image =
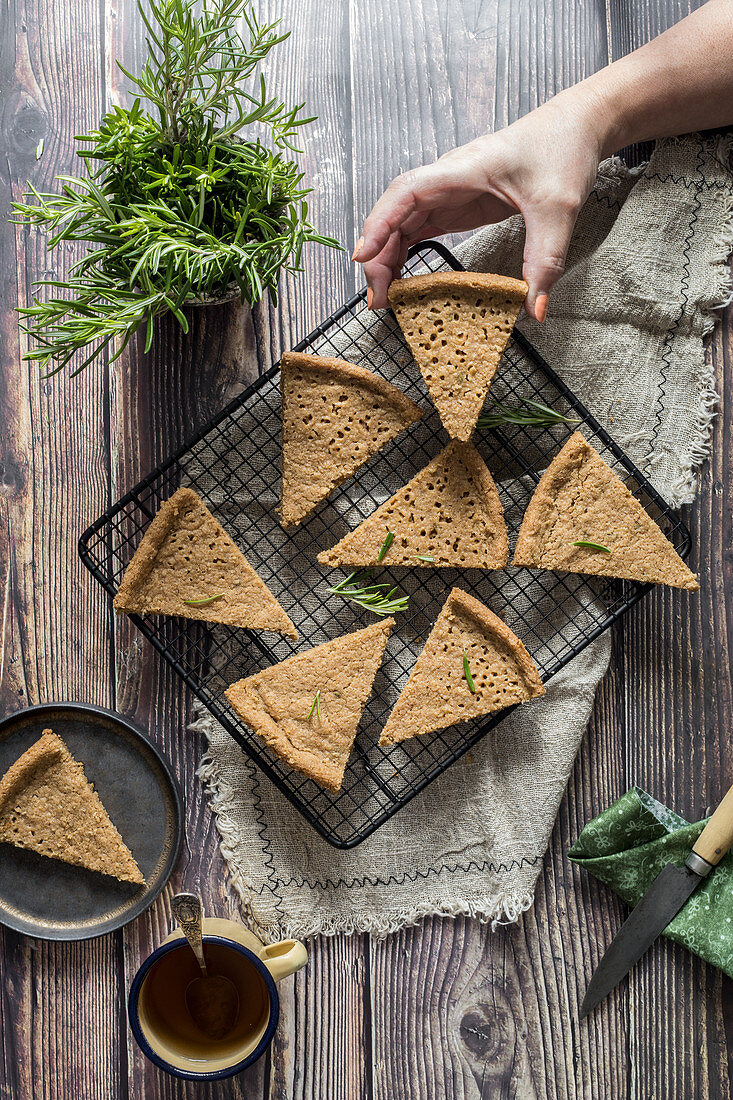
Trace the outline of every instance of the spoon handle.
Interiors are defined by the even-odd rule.
[[[202,937],[202,929],[203,909],[201,901],[196,895],[189,893],[180,893],[173,896],[171,903],[172,912],[181,930],[190,944],[204,975],[208,977],[206,962],[204,957]]]

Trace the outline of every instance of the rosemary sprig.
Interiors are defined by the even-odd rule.
[[[538,428],[552,426],[558,424],[575,424],[580,423],[580,419],[567,417],[546,405],[528,398],[520,398],[521,406],[509,406],[493,401],[492,408],[497,411],[491,411],[479,418],[476,425],[480,428],[489,429],[507,425],[514,425]]]
[[[311,707],[306,718],[306,721],[310,721],[314,713],[314,711],[319,722],[321,722],[320,701],[320,688],[316,690]]]
[[[594,549],[602,552],[609,553],[611,552],[609,548],[601,544],[587,540],[580,540],[573,542],[574,546],[585,548]]]
[[[372,575],[370,570],[352,572],[344,581],[327,589],[329,593],[338,595],[379,616],[388,616],[406,611],[409,603],[409,597],[405,595],[395,596],[398,591],[397,586],[391,587],[388,583],[366,584]]]
[[[382,546],[377,557],[377,562],[381,563],[395,538],[394,532],[388,531]]]
[[[430,563],[434,563],[436,559],[432,556],[428,555],[417,554],[415,555],[416,559],[422,561]]]
[[[223,597],[225,593],[218,593],[211,596],[199,599],[184,599],[183,603],[188,605],[197,606],[202,606],[207,605]]]
[[[464,651],[463,658],[463,668],[464,676],[467,682],[468,687],[472,694],[476,693],[475,684],[471,672],[467,656],[467,655]]]
[[[144,326],[146,351],[151,347],[155,317],[169,311],[188,332],[185,304],[220,298],[238,290],[242,302],[254,304],[267,292],[275,302],[280,272],[299,271],[303,244],[311,240],[339,247],[332,239],[319,235],[309,221],[301,170],[290,154],[301,127],[314,120],[302,116],[302,104],[290,107],[269,93],[257,68],[286,36],[275,23],[259,23],[248,0],[137,0],[146,35],[147,57],[138,76],[122,69],[140,95],[129,108],[114,106],[103,118],[98,129],[77,137],[87,174],[83,177],[59,175],[57,193],[39,193],[30,183],[24,202],[13,203],[16,224],[39,231],[51,252],[65,242],[86,248],[82,258],[63,275],[38,281],[30,304],[19,307],[22,327],[35,341],[25,358],[36,361],[47,375],[63,369],[81,352],[76,374],[106,348],[117,359],[138,327]]]

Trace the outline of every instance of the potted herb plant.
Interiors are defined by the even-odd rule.
[[[188,332],[184,307],[239,295],[243,303],[255,304],[267,290],[275,301],[279,274],[299,269],[302,245],[310,240],[337,247],[336,241],[318,234],[309,222],[301,171],[292,156],[299,128],[314,120],[301,115],[303,104],[291,108],[269,95],[258,65],[288,35],[278,33],[278,24],[261,25],[246,0],[137,0],[147,33],[148,56],[139,77],[120,66],[140,94],[130,108],[114,107],[93,132],[78,138],[88,174],[83,178],[59,175],[60,193],[39,193],[29,184],[28,202],[14,204],[17,222],[46,231],[50,250],[66,240],[86,244],[87,250],[65,279],[42,280],[36,285],[50,292],[19,309],[23,327],[35,341],[26,358],[37,361],[48,374],[65,368],[80,351],[85,355],[76,374],[110,344],[116,359],[141,325],[146,329],[145,351],[150,350],[155,316],[169,311]]]

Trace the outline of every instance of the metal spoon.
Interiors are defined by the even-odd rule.
[[[230,979],[222,975],[209,975],[203,950],[202,931],[203,910],[201,901],[197,896],[189,893],[182,893],[174,896],[171,901],[171,907],[176,920],[194,952],[202,973],[188,984],[185,993],[186,1006],[198,1028],[209,1038],[222,1039],[230,1032],[236,1022],[239,1010],[239,997],[237,989]]]

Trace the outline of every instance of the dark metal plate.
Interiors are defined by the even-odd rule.
[[[140,887],[5,844],[0,844],[0,922],[27,935],[50,940],[77,940],[95,937],[122,927],[147,909],[163,888],[175,867],[182,842],[181,793],[167,761],[156,747],[124,718],[104,709],[80,703],[55,703],[31,707],[0,720],[0,776],[48,728],[62,737],[74,757],[84,765],[85,773],[146,878],[145,886]]]

